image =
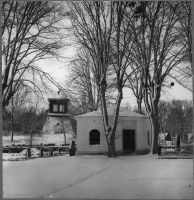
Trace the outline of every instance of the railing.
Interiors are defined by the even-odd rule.
[[[161,157],[165,157],[163,156],[168,157],[192,157],[193,155],[193,146],[182,146],[178,147],[172,146],[158,146],[158,156]]]

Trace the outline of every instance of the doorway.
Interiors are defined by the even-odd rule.
[[[135,130],[128,129],[130,130],[123,130],[123,154],[130,154],[135,153]]]

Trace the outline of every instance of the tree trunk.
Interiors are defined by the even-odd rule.
[[[166,147],[166,143],[165,134],[165,130],[163,134],[164,134],[164,141]]]
[[[13,137],[15,129],[14,118],[13,114],[14,112],[13,97],[12,99],[12,103],[11,101],[12,105],[12,110],[11,121],[12,127],[11,138],[11,142],[13,142]]]
[[[32,132],[31,130],[30,137],[30,145],[32,148]]]
[[[13,95],[12,93],[9,93],[9,95],[5,97],[4,93],[3,92],[2,103],[3,110],[4,109],[8,106],[11,99]],[[3,91],[4,91],[4,90],[3,89]]]
[[[66,145],[66,139],[65,128],[64,121],[63,117],[61,121],[62,127],[62,131],[64,135],[64,145]]]
[[[66,134],[64,132],[64,145],[66,145]]]
[[[13,142],[14,130],[12,126],[11,138],[11,142]]]
[[[32,131],[33,133],[33,127],[31,125],[30,134],[30,145],[32,148],[32,144],[33,134]]]
[[[142,105],[141,107],[142,101],[141,100],[137,100],[138,112],[140,114],[142,114]]]
[[[158,103],[159,103],[161,87],[151,87],[151,94],[149,94],[147,88],[146,89],[144,92],[144,104],[145,102],[146,109],[149,115],[151,126],[151,134],[152,136],[150,148],[150,153],[148,154],[157,154],[158,152],[158,136],[160,127],[158,117]]]
[[[30,145],[32,148],[32,130],[30,133]]]
[[[172,129],[171,131],[171,145],[173,145],[173,141],[172,134]]]
[[[159,128],[158,117],[155,116],[157,115],[151,115],[150,118],[152,129],[152,139],[150,151],[150,154],[157,154],[158,152],[158,138]]]
[[[15,129],[14,118],[13,117],[13,113],[12,115],[12,125],[11,138],[11,142],[13,142],[13,138]]]
[[[108,157],[110,158],[111,157],[115,157],[116,156],[115,151],[115,139],[114,134],[111,130],[111,132],[108,138]]]
[[[122,90],[121,90],[118,95],[117,100],[116,106],[114,114],[113,124],[112,129],[109,133],[108,138],[108,157],[114,157],[116,156],[115,149],[115,135],[118,121],[119,113],[120,106],[123,94],[122,95]]]

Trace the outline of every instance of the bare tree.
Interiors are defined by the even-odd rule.
[[[176,28],[180,33],[179,41],[185,48],[185,55],[186,53],[185,61],[189,62],[191,65],[192,61],[192,13],[191,9],[192,5],[190,4],[193,2],[189,1],[182,1],[184,2],[175,3],[175,5],[173,4],[172,6],[176,7],[177,5],[178,9],[176,9],[176,14],[179,18],[179,20]],[[191,72],[192,74],[192,69]],[[190,67],[191,69],[191,66]]]
[[[137,66],[133,66],[133,64],[131,64],[131,66],[133,69],[135,73],[132,74],[132,76],[128,77],[128,80],[125,87],[130,88],[132,91],[136,99],[137,103],[137,110],[139,114],[142,114],[143,112],[142,108],[143,96],[143,82],[141,76],[142,78],[142,73],[141,68],[136,69]]]
[[[122,108],[126,109],[127,110],[132,110],[132,108],[129,102],[126,102],[123,106],[122,104]]]
[[[66,145],[66,133],[68,133],[70,129],[71,124],[69,123],[71,122],[66,122],[65,118],[66,120],[66,118],[63,114],[62,117],[60,119],[61,124],[62,128],[62,132],[64,136],[64,145]]]
[[[168,118],[168,117],[170,110],[170,102],[164,101],[160,101],[159,104],[159,117],[160,129],[164,134],[166,131],[166,126]]]
[[[192,22],[191,1],[183,1],[171,6],[177,6],[176,13],[179,19],[177,25],[176,24],[176,29],[180,34],[178,43],[185,48],[184,49],[185,56],[184,61],[181,66],[176,66],[178,67],[174,68],[174,73],[170,75],[181,85],[192,92],[193,91],[192,86],[192,77],[193,75],[192,68]]]
[[[28,97],[29,91],[28,92],[27,88],[20,87],[12,97],[11,100],[11,104],[7,107],[7,111],[11,113],[11,142],[13,142],[13,138],[15,130],[15,126],[19,123],[20,118],[22,114],[22,112],[26,102],[28,101]]]
[[[177,100],[175,99],[171,101],[171,102],[169,110],[170,110],[170,114],[168,116],[168,120],[167,127],[170,132],[171,130],[172,135],[175,136],[175,134],[179,134],[182,140],[185,141],[186,141],[187,137],[186,138],[187,133],[193,132],[192,131],[192,119],[193,121],[192,111],[193,107],[192,106],[192,101],[184,100]]]
[[[135,5],[131,2],[71,2],[69,4],[71,19],[72,27],[72,31],[75,37],[76,42],[85,47],[89,51],[90,55],[95,62],[95,75],[100,91],[101,104],[106,137],[108,146],[108,157],[115,157],[115,135],[116,131],[120,105],[123,97],[123,88],[128,77],[132,72],[128,72],[127,69],[129,67],[129,53],[132,49],[132,46],[134,42],[125,16],[126,12]],[[108,85],[107,80],[108,72],[111,67],[113,67],[115,76],[115,82],[117,94],[115,105],[115,110],[113,120],[111,125],[109,124],[107,108],[106,95]],[[126,57],[126,51],[128,54]]]
[[[100,97],[99,88],[95,79],[95,76],[93,72],[93,63],[90,56],[85,48],[79,51],[79,52],[71,62],[70,66],[70,70],[68,82],[68,88],[72,88],[71,90],[77,100],[79,100],[80,104],[82,104],[81,108],[83,108],[83,113],[90,111],[90,112],[95,110],[99,107],[100,101]]]
[[[3,68],[2,79],[3,107],[7,106],[11,98],[21,85],[27,86],[35,92],[42,92],[36,80],[38,76],[40,81],[45,88],[48,88],[44,81],[48,80],[54,83],[55,82],[48,73],[46,73],[37,67],[35,63],[41,59],[57,57],[59,55],[58,52],[64,45],[63,38],[64,31],[60,25],[60,22],[67,13],[62,13],[63,6],[63,2],[33,1],[2,1],[2,52]]]
[[[151,155],[157,153],[158,149],[158,135],[159,131],[158,112],[158,105],[161,94],[161,90],[163,85],[172,69],[182,62],[185,57],[184,50],[184,46],[179,46],[177,41],[180,35],[180,33],[176,31],[175,27],[178,22],[179,18],[176,14],[177,7],[170,6],[174,2],[142,2],[141,5],[143,12],[142,16],[135,25],[132,26],[134,34],[135,39],[135,49],[137,50],[138,56],[134,56],[135,63],[142,68],[142,86],[144,101],[146,108],[148,114],[149,114],[152,130],[152,141],[150,151]]]
[[[158,106],[159,108],[158,107],[159,116],[158,116],[160,127],[160,132],[164,134],[164,140],[166,146],[166,141],[165,136],[166,138],[165,134],[167,130],[168,116],[169,118],[170,108],[170,102],[164,101],[160,101]]]
[[[76,103],[81,111],[81,113],[91,112],[96,110],[100,107],[101,103],[100,98],[100,88],[98,83],[96,79],[95,68],[96,68],[95,64],[95,60],[93,60],[89,53],[87,49],[83,48],[79,50],[79,51],[74,57],[71,62],[69,67],[70,71],[67,80],[67,86],[66,91],[70,89],[71,97],[73,97],[74,98],[70,101]],[[114,83],[112,83],[113,78],[113,74],[112,70],[109,70],[108,75],[107,82],[108,82],[107,86],[107,90],[106,99],[108,104],[108,101],[113,102],[113,94],[115,90]]]
[[[39,126],[43,127],[47,114],[43,109],[42,111],[41,105],[42,107],[40,100],[36,98],[31,98],[26,104],[24,109],[23,111],[23,115],[21,120],[22,120],[24,130],[28,143],[29,141],[30,146],[32,146],[35,139],[35,134],[37,134],[37,126]],[[42,115],[41,118],[41,120],[39,116],[40,114]]]

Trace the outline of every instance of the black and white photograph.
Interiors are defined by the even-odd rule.
[[[192,57],[192,1],[91,1],[41,1],[1,0],[1,5],[2,87],[2,121],[2,198],[9,198],[20,199],[24,198],[43,199],[57,198],[66,199],[193,199],[193,80]]]

